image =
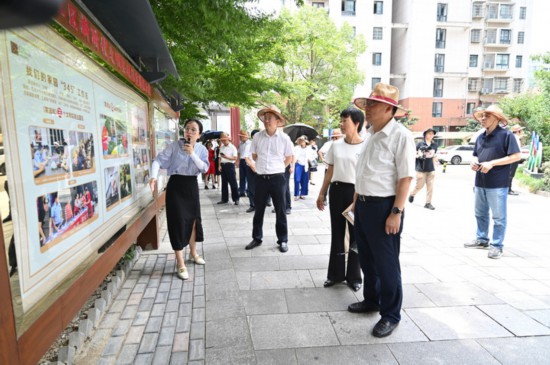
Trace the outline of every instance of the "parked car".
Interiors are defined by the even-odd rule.
[[[474,145],[455,145],[444,148],[438,151],[437,154],[440,163],[450,163],[454,165],[470,163],[473,159],[473,153]]]

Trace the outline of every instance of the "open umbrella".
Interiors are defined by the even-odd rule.
[[[209,131],[205,131],[200,138],[199,141],[204,142],[208,141],[212,139],[216,139],[220,138],[221,133],[224,133],[221,131],[217,131],[207,130]]]
[[[318,132],[312,127],[308,125],[301,123],[295,123],[287,126],[282,129],[290,138],[292,142],[296,141],[299,137],[303,135],[307,136],[308,140],[312,140],[318,136]]]

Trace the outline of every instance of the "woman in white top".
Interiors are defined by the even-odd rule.
[[[295,200],[304,199],[308,194],[309,175],[308,171],[309,167],[309,162],[313,157],[312,150],[308,146],[309,142],[307,136],[302,135],[294,142],[297,144],[294,148],[293,167],[294,165],[294,194]]]
[[[357,160],[363,146],[363,140],[359,133],[363,125],[364,116],[361,110],[349,108],[343,111],[340,115],[341,120],[340,126],[345,138],[334,142],[324,157],[328,167],[316,204],[319,210],[324,210],[324,198],[330,183],[329,198],[329,206],[331,221],[331,247],[327,277],[323,287],[329,287],[345,280],[352,290],[357,291],[362,287],[361,271],[357,253],[349,249],[347,271],[346,265],[344,244],[347,224],[348,228],[350,246],[355,240],[353,227],[341,213],[352,204],[355,190],[354,186]]]

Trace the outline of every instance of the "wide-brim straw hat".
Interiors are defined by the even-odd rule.
[[[286,120],[282,114],[279,108],[274,105],[271,105],[258,111],[257,115],[259,119],[263,122],[264,122],[264,115],[269,112],[274,114],[275,115],[279,118],[278,127],[284,127],[286,124]]]
[[[473,115],[476,120],[480,122],[482,117],[484,113],[486,113],[494,115],[503,125],[507,125],[508,123],[508,118],[504,116],[502,109],[495,104],[493,104],[483,110],[480,110],[476,111]]]
[[[361,97],[354,99],[354,104],[360,109],[365,110],[366,106],[367,100],[371,100],[384,103],[398,108],[403,109],[403,107],[398,104],[399,96],[399,89],[392,85],[381,83],[377,83],[373,89],[369,97]]]
[[[230,135],[224,132],[224,133],[221,134],[219,140],[220,138],[220,141],[228,140],[231,141]]]
[[[524,129],[524,127],[519,126],[521,125],[516,124],[512,126],[511,129],[512,132],[518,132]]]
[[[247,131],[245,130],[241,130],[239,133],[240,138],[241,137],[244,137],[249,138],[249,135]]]
[[[304,140],[306,144],[309,144],[309,141],[307,136],[305,135],[301,135],[303,136],[299,136],[296,140],[295,143],[297,144],[300,140]]]

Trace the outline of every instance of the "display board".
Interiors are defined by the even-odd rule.
[[[151,162],[147,102],[49,28],[39,27],[31,30],[6,31],[0,34],[0,71],[2,94],[0,101],[1,120],[6,151],[8,182],[13,187],[11,198],[12,211],[18,212],[13,218],[22,308],[27,311],[61,282],[153,199],[147,185]]]
[[[169,116],[157,109],[154,109],[153,121],[155,133],[155,150],[157,155],[161,152],[173,142],[178,139],[178,119],[168,117]],[[160,169],[157,181],[158,192],[160,192],[164,190],[168,182],[167,170]]]

